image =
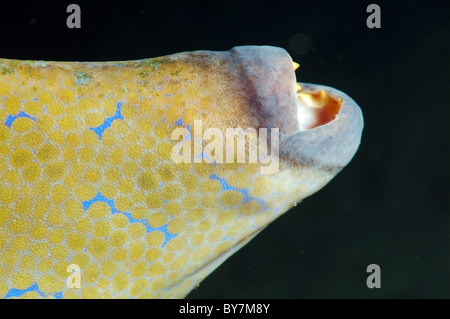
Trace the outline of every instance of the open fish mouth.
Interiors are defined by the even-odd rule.
[[[239,80],[238,93],[249,104],[245,110],[245,114],[253,114],[250,122],[258,127],[273,128],[279,128],[280,134],[280,157],[291,163],[301,164],[312,163],[337,171],[349,163],[359,146],[363,127],[363,119],[361,110],[355,101],[346,94],[332,87],[308,83],[297,82],[295,70],[299,67],[284,50],[264,46],[257,50],[252,45],[234,48],[225,54],[230,54],[230,59],[240,67],[229,71],[229,76]]]

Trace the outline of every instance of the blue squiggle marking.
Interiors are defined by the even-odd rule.
[[[115,214],[119,213],[125,215],[128,219],[130,223],[143,223],[146,228],[147,233],[154,231],[162,231],[165,235],[165,240],[161,247],[163,247],[172,239],[178,235],[176,234],[171,234],[167,229],[167,224],[160,227],[155,228],[149,225],[146,219],[136,219],[132,217],[131,213],[127,212],[123,212],[116,209],[115,206],[114,201],[105,197],[99,191],[94,198],[90,200],[82,202],[83,209],[86,211],[93,203],[98,202],[105,202],[111,209],[111,214]]]
[[[6,120],[4,124],[9,127],[11,127],[12,123],[18,118],[23,117],[33,119],[31,120],[36,121],[36,118],[32,116],[29,115],[23,111],[21,111],[16,115],[9,115]]]
[[[192,138],[192,134],[190,130],[191,126],[192,125],[185,126],[183,122],[183,119],[181,117],[177,119],[177,120],[174,124],[174,125],[181,126],[185,127],[187,131],[188,135],[187,133],[184,138],[186,140],[191,140]]]
[[[190,128],[191,130],[191,125],[189,125],[186,127],[187,131],[191,134],[186,135],[185,139],[187,140],[191,140],[192,138],[192,134]]]
[[[261,207],[265,207],[265,202],[264,200],[259,198],[255,198],[249,195],[249,189],[240,189],[232,186],[228,184],[224,178],[221,178],[214,174],[212,174],[208,177],[211,179],[217,180],[221,183],[222,187],[221,192],[228,191],[236,191],[240,192],[243,196],[243,200],[242,203],[246,203],[252,200],[254,200],[258,202],[261,206]]]
[[[106,118],[103,123],[99,126],[94,128],[89,128],[89,129],[94,131],[99,137],[101,140],[103,131],[111,126],[113,121],[117,119],[123,120],[123,117],[121,113],[121,109],[123,102],[118,102],[117,105],[116,114],[115,112],[114,116]]]
[[[34,283],[33,285],[25,289],[19,289],[13,288],[8,291],[4,298],[5,299],[13,297],[20,297],[24,295],[24,294],[28,292],[35,291],[42,297],[47,297],[52,295],[53,294],[51,293],[45,293],[40,290],[37,283]],[[56,299],[61,299],[63,294],[62,291],[54,294],[53,295]]]

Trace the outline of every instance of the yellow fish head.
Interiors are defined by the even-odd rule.
[[[222,52],[203,51],[185,52],[146,60],[113,62],[49,62],[0,59],[0,261],[0,297],[67,298],[175,298],[184,297],[212,271],[276,218],[329,182],[352,158],[359,146],[363,124],[362,114],[356,103],[344,93],[329,87],[296,82],[294,70],[297,66],[284,49],[266,46],[241,46]]]

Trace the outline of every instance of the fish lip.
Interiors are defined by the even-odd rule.
[[[355,154],[359,146],[364,125],[362,111],[356,102],[345,93],[332,87],[309,83],[303,83],[299,82],[302,88],[301,93],[316,93],[322,90],[335,99],[340,98],[342,102],[339,110],[335,118],[327,123],[308,130],[303,130],[289,136],[284,136],[280,141],[280,155],[287,157],[292,161],[302,165],[307,164],[311,166],[318,166],[341,169],[349,163]]]

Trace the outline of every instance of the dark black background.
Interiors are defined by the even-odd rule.
[[[365,124],[361,146],[352,162],[328,185],[277,220],[206,279],[188,297],[199,298],[449,298],[450,249],[449,196],[449,77],[450,3],[446,1],[237,1],[120,1],[36,1],[2,1],[0,5],[0,58],[81,61],[124,60],[145,58],[198,49],[225,50],[237,45],[260,44],[284,47],[301,66],[297,73],[298,80],[333,86],[349,94],[362,108]],[[368,29],[366,25],[366,9],[369,3],[379,3],[382,14],[382,29]],[[67,29],[66,24],[66,8],[71,3],[80,4],[82,13],[82,29]],[[380,265],[382,274],[382,288],[369,290],[366,286],[366,266],[373,263]]]

